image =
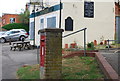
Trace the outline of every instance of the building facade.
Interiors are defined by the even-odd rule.
[[[6,14],[6,13],[2,15],[2,26],[12,23],[20,23],[19,19],[19,15],[17,14]]]
[[[101,41],[101,37],[103,40],[107,40],[109,39],[113,40],[114,39],[115,27],[115,6],[114,1],[112,2],[96,2],[95,0],[89,1],[90,0],[86,1],[82,0],[78,2],[61,2],[61,4],[60,6],[60,2],[56,2],[52,3],[47,2],[48,7],[47,8],[45,3],[45,9],[41,9],[35,13],[32,13],[31,11],[30,22],[30,36],[31,44],[36,43],[34,44],[36,45],[40,45],[40,37],[38,33],[39,30],[45,28],[60,28],[64,29],[64,31],[63,36],[68,35],[66,34],[72,33],[81,29],[86,28],[87,28],[87,34],[86,32],[87,38],[87,43],[90,42],[94,42],[92,41],[97,40],[99,44]],[[67,43],[69,46],[70,44],[75,42],[79,45],[77,46],[83,46],[83,41],[84,43],[83,36],[84,38],[83,33],[84,32],[80,32],[78,33],[65,38],[64,37],[62,42],[63,49]],[[34,23],[35,21],[35,25],[34,27]],[[31,31],[34,30],[35,28],[35,31]],[[31,9],[33,9],[32,7]],[[44,4],[43,5],[44,7]],[[34,41],[35,39],[35,42]]]
[[[115,39],[119,41],[117,42],[120,43],[120,4],[119,3],[115,3]]]

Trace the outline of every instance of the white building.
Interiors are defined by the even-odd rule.
[[[115,21],[115,7],[114,0],[112,2],[112,0],[108,2],[101,2],[97,0],[86,0],[88,1],[80,0],[74,0],[74,2],[61,1],[61,17],[60,15],[60,1],[53,2],[50,0],[52,2],[47,1],[46,3],[44,0],[43,5],[45,8],[43,9],[39,7],[34,7],[37,8],[35,9],[40,8],[38,12],[37,10],[35,14],[33,13],[31,12],[33,9],[33,4],[30,9],[30,10],[31,14],[30,19],[30,36],[31,44],[34,44],[34,38],[35,40],[35,45],[37,45],[37,47],[40,43],[40,37],[38,33],[39,30],[45,28],[60,28],[59,23],[60,25],[60,17],[61,19],[61,28],[64,29],[63,36],[81,29],[83,28],[87,28],[87,43],[96,40],[99,42],[100,42],[100,39],[103,38],[103,40],[112,39],[112,40],[114,39]],[[77,46],[83,46],[83,32],[80,32],[65,38],[63,38],[63,49],[65,45],[66,44],[70,44],[74,42],[75,42],[79,45]],[[35,21],[35,38],[34,35],[34,19]],[[35,15],[35,18],[34,16]]]

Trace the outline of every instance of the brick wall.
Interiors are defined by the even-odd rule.
[[[117,3],[115,3],[115,14],[116,16],[120,16],[120,5]]]
[[[2,26],[9,24],[10,24],[10,18],[15,18],[15,22],[13,23],[20,23],[19,19],[19,15],[17,14],[4,14],[2,17]]]
[[[40,34],[44,34],[46,36],[45,39],[45,51],[44,62],[44,66],[45,67],[41,66],[41,70],[42,70],[40,75],[41,79],[61,79],[62,69],[62,34],[63,30],[61,29],[45,29],[40,31],[43,32]]]

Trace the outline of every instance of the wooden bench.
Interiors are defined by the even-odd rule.
[[[22,48],[25,49],[31,49],[31,46],[29,41],[23,41],[25,42],[20,41],[18,42],[11,43],[13,44],[10,46],[10,50],[13,50],[13,48],[15,52],[16,48],[19,49],[20,52]]]
[[[16,48],[18,48],[20,52],[22,47],[21,45],[11,45],[10,48],[11,46],[10,51],[11,49],[12,51],[13,47],[15,52]]]

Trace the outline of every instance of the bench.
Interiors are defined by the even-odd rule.
[[[21,41],[17,42],[12,43],[11,47],[10,45],[10,50],[13,50],[13,47],[15,52],[16,48],[19,49],[20,52],[22,48],[25,49],[31,49],[32,46],[31,46],[29,41],[26,41],[22,42],[24,41]]]
[[[11,49],[12,51],[13,47],[15,52],[16,48],[18,48],[20,52],[22,47],[21,45],[11,45],[10,48],[11,46],[10,51]]]

